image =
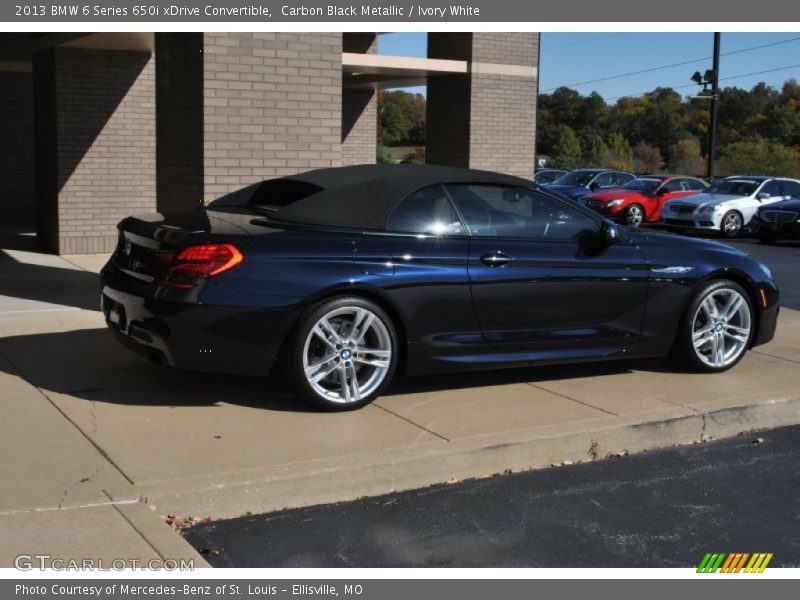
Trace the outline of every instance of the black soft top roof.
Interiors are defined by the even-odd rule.
[[[489,183],[533,187],[532,181],[503,174],[486,171],[430,165],[413,165],[409,164],[387,165],[376,164],[350,166],[315,170],[270,181],[273,185],[280,182],[299,183],[317,187],[319,191],[277,209],[272,216],[276,220],[318,225],[373,229],[384,229],[388,218],[395,206],[409,194],[421,188],[440,183]]]

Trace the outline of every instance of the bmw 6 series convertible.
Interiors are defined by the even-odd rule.
[[[768,267],[723,244],[665,234],[626,230],[593,212],[520,178],[476,170],[414,165],[364,165],[319,170],[260,182],[223,197],[198,210],[126,218],[119,225],[119,244],[102,273],[101,306],[109,327],[123,344],[159,363],[184,369],[263,377],[278,367],[299,397],[330,411],[360,407],[378,397],[397,373],[416,374],[626,358],[672,356],[690,370],[719,373],[735,365],[750,347],[768,342],[774,336],[779,308],[779,293]]]

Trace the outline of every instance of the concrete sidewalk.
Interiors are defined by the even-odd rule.
[[[731,435],[748,430],[800,422],[800,312],[783,309],[776,341],[751,353],[733,371],[717,376],[688,374],[661,361],[610,363],[398,380],[380,400],[356,412],[332,415],[313,412],[290,396],[277,377],[267,380],[181,372],[158,367],[128,352],[110,337],[96,306],[98,271],[105,256],[57,257],[18,250],[0,250],[0,451],[4,456],[0,486],[0,525],[7,541],[0,553],[0,565],[7,565],[17,553],[49,552],[83,556],[195,558],[199,565],[203,560],[159,518],[159,514],[219,518],[340,500],[525,469]]]

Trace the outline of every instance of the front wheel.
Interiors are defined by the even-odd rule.
[[[742,358],[750,344],[753,333],[753,308],[747,292],[735,282],[727,280],[715,280],[702,285],[694,294],[680,324],[672,353],[675,358],[690,369],[700,372],[722,372],[732,367]]]
[[[627,226],[638,227],[644,222],[645,215],[643,207],[637,204],[632,204],[625,209],[624,216],[624,220]]]
[[[737,211],[728,211],[723,217],[720,228],[721,233],[728,238],[735,238],[741,230],[743,226],[743,216]]]
[[[374,400],[390,382],[396,370],[398,353],[397,335],[393,323],[386,313],[375,303],[360,297],[338,297],[323,302],[313,307],[300,319],[288,343],[286,360],[288,364],[287,374],[289,383],[297,395],[306,401],[324,410],[339,411],[356,409]]]

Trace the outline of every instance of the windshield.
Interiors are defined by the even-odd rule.
[[[597,172],[589,171],[573,171],[562,176],[555,181],[554,184],[555,185],[587,186],[597,174]]]
[[[748,180],[737,179],[731,180],[726,179],[719,182],[710,187],[706,192],[716,194],[724,194],[742,196],[748,196],[753,194],[759,186],[759,182]]]
[[[658,187],[661,182],[659,179],[637,178],[625,184],[621,189],[648,192],[652,192]]]

